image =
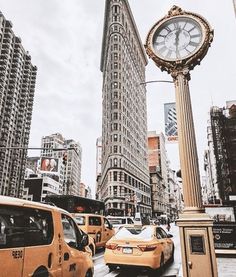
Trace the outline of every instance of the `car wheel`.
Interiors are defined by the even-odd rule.
[[[161,256],[160,267],[155,270],[152,270],[149,275],[151,277],[155,277],[162,276],[164,269],[164,257],[163,252]]]
[[[160,266],[158,270],[159,274],[162,275],[164,271],[164,264],[165,266],[164,261],[164,254],[162,253],[161,257]]]
[[[41,266],[38,268],[37,269],[33,274],[33,277],[48,277],[49,275],[47,268],[43,266]]]
[[[171,256],[169,260],[170,263],[173,263],[174,261],[174,253],[175,249],[173,245],[173,248]]]
[[[93,246],[94,245],[89,245],[89,247],[92,252],[92,256],[96,255],[95,254],[95,250]]]
[[[91,270],[87,271],[85,277],[92,277],[93,275],[91,271],[89,271]]]
[[[114,265],[108,265],[109,271],[110,272],[116,270],[117,267]]]

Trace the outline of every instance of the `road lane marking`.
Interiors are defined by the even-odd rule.
[[[118,271],[113,271],[109,273],[104,276],[105,277],[114,277],[120,274],[119,273]]]
[[[98,263],[100,264],[96,264],[94,267],[95,270],[97,270],[103,267],[105,267],[107,266],[103,263]]]
[[[104,254],[101,254],[101,255],[94,257],[93,258],[94,261],[104,256]]]

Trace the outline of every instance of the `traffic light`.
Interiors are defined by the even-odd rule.
[[[67,163],[67,153],[65,151],[63,154],[63,165],[66,165]]]

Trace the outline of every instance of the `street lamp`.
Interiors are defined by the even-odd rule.
[[[187,12],[176,6],[173,6],[165,17],[159,20],[151,29],[148,34],[145,47],[148,55],[162,71],[167,71],[172,77],[174,82],[176,95],[176,104],[179,146],[179,150],[185,208],[177,223],[180,228],[180,234],[182,253],[182,258],[183,272],[184,276],[193,277],[201,276],[210,277],[217,277],[216,259],[213,241],[212,228],[213,222],[205,212],[202,203],[200,178],[195,135],[189,87],[188,83],[190,79],[190,72],[195,66],[199,64],[206,54],[213,39],[213,31],[210,26],[202,16],[193,13]]]

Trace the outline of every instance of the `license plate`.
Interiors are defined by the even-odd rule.
[[[133,250],[132,248],[126,247],[124,248],[123,249],[123,253],[126,254],[132,254]]]

